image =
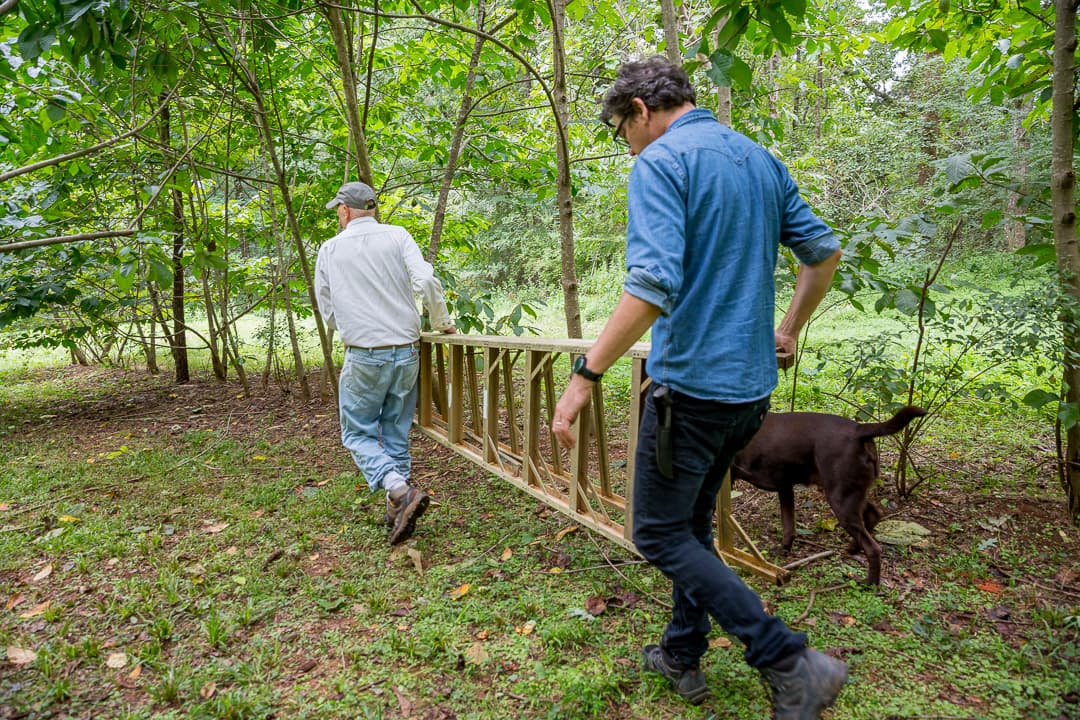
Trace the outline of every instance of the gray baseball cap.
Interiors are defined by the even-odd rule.
[[[333,200],[326,204],[326,209],[332,209],[341,204],[353,209],[363,210],[374,208],[376,196],[372,188],[363,182],[349,182],[341,186]]]

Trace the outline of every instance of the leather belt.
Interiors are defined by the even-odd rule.
[[[411,348],[416,349],[419,343],[411,343],[400,345],[387,345],[367,347],[353,346],[346,346],[346,350],[387,350]]]

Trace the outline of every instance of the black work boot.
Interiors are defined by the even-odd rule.
[[[696,705],[702,702],[708,697],[709,693],[704,676],[699,668],[682,668],[661,646],[653,644],[643,647],[642,652],[644,669],[664,676],[671,682],[675,690],[679,695],[692,704]]]
[[[848,669],[846,663],[809,648],[797,654],[789,669],[783,670],[772,667],[759,670],[772,691],[773,716],[775,720],[818,720],[822,710],[832,705],[848,677]]]
[[[419,487],[408,485],[396,500],[387,492],[387,506],[385,519],[389,527],[389,543],[395,545],[407,540],[414,533],[416,520],[426,511],[430,501],[429,495]]]

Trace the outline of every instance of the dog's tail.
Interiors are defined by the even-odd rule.
[[[928,411],[916,406],[906,406],[898,411],[890,420],[880,423],[869,423],[859,424],[856,434],[860,440],[866,440],[872,438],[892,435],[901,431],[914,419],[926,415]]]

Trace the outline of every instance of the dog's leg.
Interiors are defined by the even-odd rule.
[[[854,498],[834,498],[830,496],[828,501],[841,525],[853,538],[852,549],[861,549],[867,558],[868,565],[867,576],[865,582],[869,585],[880,585],[880,570],[881,548],[864,523],[864,512],[873,504]]]
[[[883,512],[876,503],[868,499],[865,507],[862,513],[864,527],[872,536],[875,527],[883,516]],[[853,555],[858,553],[863,548],[856,538],[852,537],[847,550],[848,553]]]
[[[794,490],[792,484],[779,488],[778,492],[781,514],[783,532],[782,547],[784,554],[789,553],[792,547],[795,536],[795,507]]]

